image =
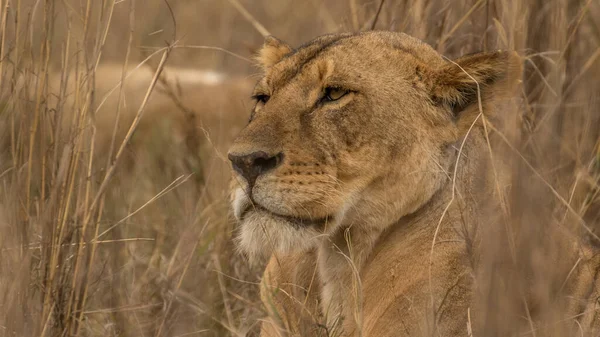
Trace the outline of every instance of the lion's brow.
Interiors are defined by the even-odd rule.
[[[302,70],[306,65],[315,59],[325,51],[338,44],[343,40],[356,36],[356,34],[349,33],[351,34],[334,34],[322,36],[300,47],[286,57],[285,59],[297,58],[294,63],[294,66],[287,68],[285,71],[281,72],[277,78],[272,79],[272,84],[275,88],[294,79]]]
[[[364,32],[360,33],[332,34],[319,37],[299,47],[284,58],[287,59],[297,58],[292,66],[279,73],[277,77],[271,79],[270,84],[274,87],[279,87],[284,85],[294,79],[302,71],[304,67],[328,50],[340,44],[348,39],[359,36],[372,33],[373,32]],[[396,41],[391,41],[389,47],[402,52],[424,63],[424,61],[415,51]]]
[[[302,59],[298,62],[302,65],[306,64],[312,60],[320,54],[326,49],[342,40],[356,36],[358,34],[350,33],[344,33],[342,34],[330,34],[321,36],[297,48],[289,55],[290,57],[294,55],[303,54]]]

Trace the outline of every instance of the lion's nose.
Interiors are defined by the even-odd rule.
[[[231,162],[234,169],[246,179],[250,186],[253,186],[257,178],[261,175],[275,168],[280,165],[283,159],[283,155],[282,153],[272,156],[263,151],[258,151],[248,154],[243,154],[229,153],[228,157]]]

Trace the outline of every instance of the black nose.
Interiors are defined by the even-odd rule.
[[[272,156],[263,151],[258,151],[248,154],[241,154],[229,153],[228,157],[231,162],[234,169],[246,179],[250,186],[253,186],[258,176],[279,166],[283,159],[283,155],[282,153]]]

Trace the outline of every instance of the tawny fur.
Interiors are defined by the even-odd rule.
[[[236,173],[233,185],[233,206],[236,217],[241,221],[239,247],[251,257],[271,256],[261,287],[262,300],[270,315],[262,328],[262,336],[467,336],[467,313],[472,306],[473,280],[476,270],[477,227],[486,222],[480,216],[491,192],[486,139],[480,114],[479,97],[485,114],[492,116],[497,105],[510,98],[518,84],[521,73],[520,58],[513,52],[495,52],[465,56],[451,63],[425,43],[404,34],[387,31],[323,36],[295,50],[278,40],[268,39],[258,59],[263,62],[264,76],[257,84],[254,95],[270,97],[266,102],[258,102],[248,125],[241,133],[230,150],[230,154],[239,155],[260,151],[273,155],[282,153],[284,159],[280,166],[258,177],[253,187]],[[322,101],[328,87],[347,91],[346,95],[334,101]],[[298,226],[285,218],[292,217],[312,224]]]

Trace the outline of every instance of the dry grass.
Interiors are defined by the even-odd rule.
[[[230,239],[235,226],[228,217],[227,193],[228,167],[223,155],[230,141],[246,120],[254,66],[247,61],[267,31],[295,46],[319,34],[374,27],[402,31],[421,38],[448,57],[481,50],[512,49],[524,54],[526,69],[522,93],[515,107],[505,109],[503,126],[488,124],[499,147],[494,156],[511,164],[512,185],[502,188],[504,212],[490,229],[480,281],[488,291],[481,304],[489,319],[482,323],[487,335],[549,335],[553,322],[564,320],[552,296],[564,283],[563,272],[580,261],[562,257],[558,244],[577,245],[584,238],[597,245],[596,235],[600,221],[600,2],[589,0],[468,0],[308,1],[304,2],[280,1],[168,1],[100,0],[0,0],[0,295],[0,336],[203,336],[242,335],[255,332],[262,311],[256,295],[260,266],[253,269],[234,252]],[[178,67],[213,70],[226,76],[216,84],[189,79]],[[544,318],[523,330],[518,323],[533,315]]]

